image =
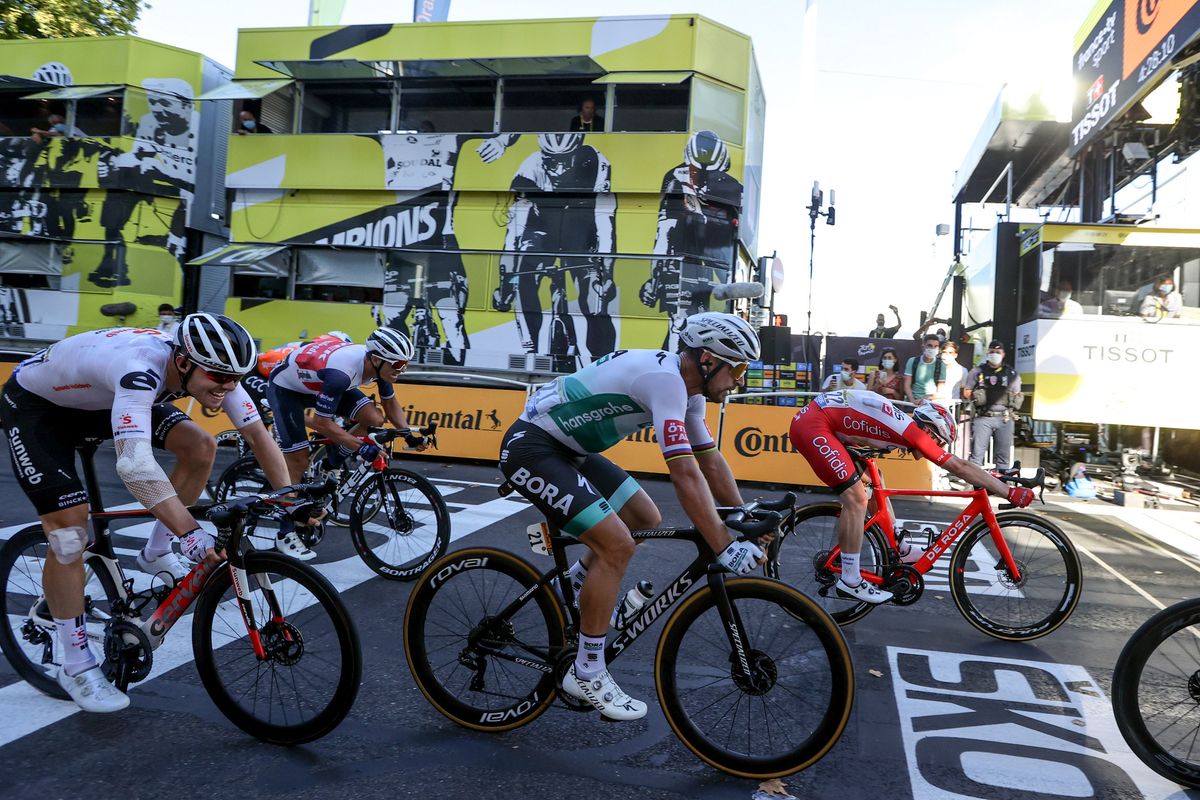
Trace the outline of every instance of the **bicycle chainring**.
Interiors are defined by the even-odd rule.
[[[906,564],[892,566],[886,574],[882,588],[893,593],[892,603],[901,606],[906,606],[914,603],[922,596],[924,589],[924,580],[920,572],[910,565]]]
[[[561,652],[556,663],[554,672],[555,686],[559,688],[557,695],[560,702],[569,710],[581,713],[593,712],[595,708],[587,701],[577,699],[568,694],[560,688],[576,658],[576,652],[575,648],[565,647]]]
[[[113,619],[106,624],[103,648],[104,658],[102,669],[106,677],[110,680],[123,692],[129,684],[144,680],[150,673],[153,661],[153,646],[147,636],[138,625],[123,619]]]
[[[311,548],[315,547],[323,540],[326,530],[326,519],[323,519],[316,524],[305,526],[296,526],[296,530],[297,534],[306,547]]]

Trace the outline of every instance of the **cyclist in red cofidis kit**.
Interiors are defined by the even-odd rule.
[[[918,458],[925,457],[948,472],[997,496],[1005,498],[1016,507],[1027,507],[1035,495],[1027,487],[1010,487],[979,467],[948,452],[955,440],[957,431],[953,416],[946,407],[936,402],[924,401],[917,405],[910,416],[881,395],[864,390],[845,390],[825,393],[817,396],[794,416],[789,431],[791,443],[804,457],[822,482],[834,490],[842,507],[838,528],[842,572],[836,585],[839,595],[875,604],[889,601],[893,595],[862,579],[859,566],[859,560],[868,505],[868,497],[861,470],[851,458],[846,445],[908,451]],[[905,562],[918,560],[921,552],[900,553]]]

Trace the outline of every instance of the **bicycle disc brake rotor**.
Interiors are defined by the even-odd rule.
[[[323,539],[325,534],[325,519],[323,519],[316,524],[308,526],[297,526],[295,529],[299,537],[306,547],[312,548],[319,544]]]
[[[126,685],[145,679],[151,671],[153,659],[153,647],[149,639],[140,627],[126,620],[118,619],[110,622],[106,627],[103,649],[105,658],[102,667],[104,674],[111,680],[118,680],[120,671],[124,671],[123,681]],[[125,687],[117,686],[123,691]]]
[[[731,670],[731,676],[735,684],[743,693],[755,696],[765,695],[772,689],[778,679],[778,668],[773,659],[762,651],[751,649],[747,654],[750,671],[748,675],[742,672],[738,657],[736,652],[730,652]]]
[[[284,666],[292,666],[299,663],[304,653],[304,642],[300,631],[293,625],[287,622],[281,622],[271,621],[262,626],[259,631],[267,659]]]
[[[893,567],[887,572],[882,589],[893,593],[892,604],[906,606],[916,602],[921,596],[924,590],[924,584],[923,575],[910,565],[902,564]]]
[[[1191,698],[1200,705],[1200,670],[1196,670],[1188,679],[1188,691]]]
[[[1027,567],[1025,563],[1015,558],[1013,560],[1019,572],[1020,576],[1020,580],[1014,580],[1005,563],[1002,560],[996,564],[996,577],[998,582],[1005,588],[1011,590],[1019,589],[1025,585],[1027,578]]]

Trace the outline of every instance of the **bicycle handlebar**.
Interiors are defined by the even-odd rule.
[[[439,424],[435,422],[427,426],[420,428],[399,429],[395,428],[369,428],[368,437],[377,444],[385,445],[402,436],[409,448],[416,448],[428,441],[435,449],[437,447],[436,432]]]
[[[743,534],[739,539],[746,540],[757,539],[772,531],[779,525],[783,518],[781,514],[775,511],[758,511],[753,518],[748,519],[744,517],[738,519],[736,514],[725,519],[725,525],[729,528]]]
[[[337,481],[332,478],[323,482],[291,485],[266,493],[253,494],[209,506],[198,506],[193,508],[219,528],[228,527],[237,517],[242,516],[255,507],[276,505],[292,507],[293,515],[306,512],[317,501],[332,494],[337,489]],[[292,499],[291,495],[299,496]]]
[[[1018,461],[1012,468],[995,475],[998,479],[1005,483],[1010,483],[1032,489],[1038,488],[1038,501],[1044,503],[1045,477],[1047,472],[1041,467],[1037,468],[1033,477],[1023,479],[1020,475],[1020,465]],[[998,510],[1010,510],[1016,507],[1008,503],[1003,503],[998,506]]]

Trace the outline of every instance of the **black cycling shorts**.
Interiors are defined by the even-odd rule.
[[[270,382],[267,388],[267,397],[272,413],[274,432],[282,452],[287,453],[308,448],[308,434],[305,424],[305,409],[315,408],[318,395],[297,392]],[[353,420],[363,407],[372,404],[372,400],[358,388],[352,388],[343,392],[335,410],[336,416]]]
[[[539,427],[518,419],[507,431],[502,444],[499,466],[506,479],[563,533],[577,537],[588,531],[608,515],[619,512],[626,502],[641,489],[640,485],[622,469],[599,454],[581,455],[567,448]]]
[[[75,449],[87,439],[113,439],[111,412],[107,410],[79,410],[59,406],[25,389],[12,376],[5,385],[0,402],[0,423],[7,436],[10,459],[19,484],[34,506],[39,516],[89,502],[75,467]],[[167,434],[179,423],[191,418],[172,404],[162,403],[152,407],[152,445],[164,449]]]

